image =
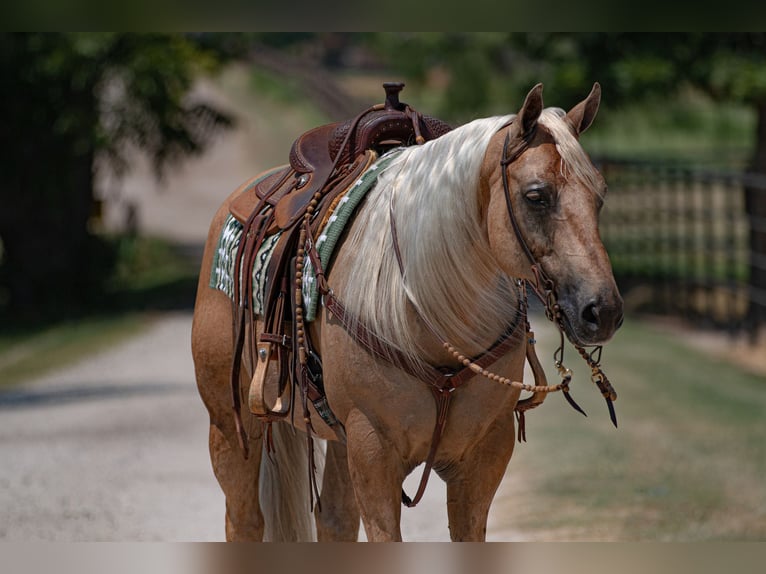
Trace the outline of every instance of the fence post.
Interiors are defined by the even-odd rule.
[[[753,342],[757,338],[759,329],[766,318],[766,186],[764,185],[766,178],[764,174],[751,173],[746,181],[745,190],[745,207],[749,224],[749,292],[750,301],[746,327]]]
[[[766,98],[756,103],[757,118],[756,123],[756,148],[751,163],[745,189],[745,208],[750,224],[750,257],[749,261],[750,271],[750,311],[748,315],[749,328],[751,339],[755,342],[759,328],[766,317],[766,186],[764,182],[766,178]]]

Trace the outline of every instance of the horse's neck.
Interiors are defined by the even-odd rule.
[[[427,317],[439,333],[467,355],[478,354],[492,344],[518,316],[516,291],[510,280],[502,275],[489,247],[486,226],[479,207],[479,171],[489,137],[481,134],[494,132],[504,119],[500,118],[465,127],[470,137],[448,134],[417,149],[407,150],[384,172],[360,209],[343,249],[344,255],[336,261],[336,277],[344,276],[342,290],[337,290],[351,311],[384,338],[412,357],[433,353],[436,340],[424,326],[422,317]],[[403,278],[396,260],[389,215],[394,211],[399,249],[405,271]]]
[[[430,174],[432,181],[411,181],[409,186],[395,194],[395,217],[402,230],[398,234],[401,240],[400,249],[406,270],[403,282],[412,306],[419,312],[410,321],[422,322],[421,315],[434,324],[441,336],[461,348],[465,354],[477,354],[496,341],[518,317],[518,295],[512,280],[503,274],[490,247],[485,215],[482,211],[479,171],[483,158],[484,146],[477,146],[480,153],[460,169],[433,170]],[[421,159],[422,164],[439,166],[445,159],[438,157]]]
[[[414,304],[408,307],[409,321],[415,331],[422,346],[424,356],[433,364],[451,364],[456,359],[446,351],[443,343],[448,343],[454,347],[462,354],[469,357],[478,356],[492,347],[509,331],[514,331],[523,319],[520,292],[508,279],[499,280],[504,282],[504,286],[495,285],[485,297],[470,297],[460,298],[460,310],[456,315],[457,323],[431,322],[427,311],[415,309]],[[499,296],[506,300],[507,304],[501,313],[497,307],[487,300]]]

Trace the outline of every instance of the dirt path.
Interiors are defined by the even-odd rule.
[[[190,318],[186,313],[161,318],[145,333],[109,351],[90,358],[77,365],[30,382],[0,395],[0,509],[0,539],[11,541],[59,541],[218,540],[222,538],[223,498],[210,471],[206,451],[207,415],[197,395],[189,353]]]

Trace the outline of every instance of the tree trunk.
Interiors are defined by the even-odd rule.
[[[92,205],[92,171],[99,114],[96,90],[100,76],[96,62],[74,50],[72,37],[60,34],[18,34],[0,38],[0,81],[5,89],[0,90],[0,101],[4,122],[0,134],[0,147],[3,151],[2,185],[0,189],[0,238],[4,244],[0,266],[0,311],[24,320],[37,321],[68,314],[75,304],[87,301],[92,295],[94,273],[93,248],[96,243],[86,228]]]
[[[18,318],[36,322],[53,314],[62,316],[93,293],[94,266],[91,261],[94,243],[87,229],[92,201],[92,151],[75,154],[62,145],[41,146],[39,157],[26,165],[16,164],[14,181],[7,182],[7,196],[14,198],[5,207],[0,222],[0,235],[3,240],[3,273],[10,313]],[[52,148],[60,152],[54,155]]]
[[[754,176],[745,187],[745,204],[750,224],[749,242],[750,246],[749,274],[750,294],[750,303],[747,321],[747,327],[752,337],[756,337],[760,326],[766,321],[766,101],[762,101],[757,104],[757,125],[756,148],[751,164],[750,174]]]

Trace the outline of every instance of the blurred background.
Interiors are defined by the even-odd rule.
[[[519,446],[491,517],[490,538],[535,540],[766,539],[766,416],[766,65],[766,34],[472,33],[320,33],[0,34],[0,167],[0,449],[19,443],[16,429],[28,420],[47,420],[39,407],[90,401],[100,413],[104,402],[144,393],[170,402],[181,388],[194,413],[195,439],[186,441],[191,465],[206,464],[205,414],[195,394],[187,341],[200,258],[210,220],[223,199],[249,176],[286,161],[291,142],[307,128],[351,117],[383,97],[383,81],[405,81],[402,99],[420,111],[458,125],[477,117],[516,112],[532,85],[543,81],[546,105],[569,108],[586,96],[595,80],[604,90],[599,117],[581,141],[610,186],[600,228],[626,303],[627,323],[604,351],[604,365],[619,394],[620,430],[612,429],[596,389],[581,388],[578,398],[592,417],[582,420],[553,398],[528,421],[529,444]],[[109,503],[83,498],[90,513],[73,512],[77,497],[36,504],[22,497],[53,438],[45,432],[34,436],[40,450],[20,467],[3,461],[0,476],[13,510],[0,519],[0,538],[87,539],[208,539],[221,530],[172,530],[173,526],[121,528],[119,518],[98,522]],[[42,530],[36,525],[47,512],[57,514],[65,530]],[[131,356],[108,357],[145,336],[155,337]],[[171,359],[184,365],[161,381],[159,373]],[[194,488],[218,488],[209,475]],[[134,515],[144,516],[141,504],[129,500]],[[121,368],[128,379],[107,382]],[[57,432],[72,426],[63,418]]]

